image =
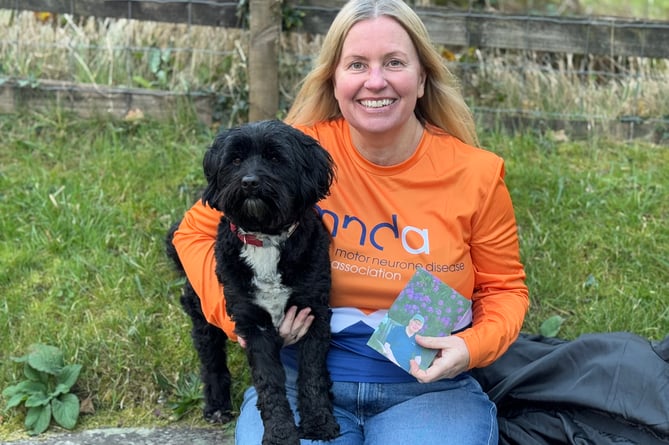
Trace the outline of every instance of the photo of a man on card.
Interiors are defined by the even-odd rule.
[[[423,327],[425,320],[421,314],[415,314],[409,321],[406,326],[399,325],[390,330],[383,345],[383,352],[386,357],[398,365],[406,370],[410,370],[410,361],[415,360],[420,366],[421,356],[421,349],[416,343],[415,336]]]

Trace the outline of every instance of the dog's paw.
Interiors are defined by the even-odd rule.
[[[300,445],[300,438],[297,430],[294,425],[290,424],[278,425],[267,429],[267,425],[263,436],[262,445]]]
[[[330,441],[336,438],[340,435],[340,427],[332,414],[328,413],[326,415],[319,417],[308,416],[310,417],[302,420],[298,429],[301,438],[305,439],[314,440]]]
[[[204,417],[207,422],[214,424],[224,424],[228,423],[233,420],[234,417],[231,411],[214,410],[216,411],[206,412],[204,413]]]

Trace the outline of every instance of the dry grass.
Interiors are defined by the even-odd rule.
[[[249,33],[243,30],[119,19],[83,18],[62,15],[43,22],[32,13],[0,10],[0,84],[9,78],[34,87],[43,79],[119,87],[136,87],[179,92],[197,92],[214,93],[222,98],[221,108],[227,108],[233,119],[239,113],[244,114],[248,93],[246,71]],[[281,42],[284,52],[280,67],[282,108],[286,108],[292,100],[295,85],[309,69],[311,57],[320,47],[320,37],[286,33]]]
[[[464,76],[466,93],[473,105],[523,111],[539,111],[546,114],[586,117],[598,119],[615,119],[627,116],[646,118],[669,116],[669,65],[667,60],[636,58],[613,59],[608,57],[585,57],[568,54],[541,54],[523,52],[475,51],[475,62],[468,64]]]
[[[2,10],[0,14],[0,80],[12,78],[35,84],[41,79],[62,80],[102,85],[151,88],[181,92],[212,92],[230,99],[221,106],[243,116],[248,96],[246,76],[248,33],[241,30],[116,19],[75,19],[66,15],[57,17],[54,22],[40,22],[29,12],[18,13]],[[614,59],[600,57],[463,49],[451,64],[462,78],[468,100],[472,106],[597,119],[617,119],[624,116],[637,116],[643,118],[666,118],[669,114],[669,66],[666,60],[634,58]],[[320,47],[320,37],[286,33],[281,40],[282,56],[280,67],[281,109],[285,110],[292,100],[296,84],[310,68],[311,60]]]
[[[76,19],[69,15],[61,15],[45,23],[37,20],[33,13],[2,10],[0,14],[0,59],[3,63],[3,75],[19,78],[41,78],[111,85],[138,86],[133,79],[140,76],[149,81],[159,81],[156,77],[158,70],[151,67],[151,58],[157,49],[164,55],[164,68],[169,70],[169,76],[163,86],[167,89],[179,91],[194,87],[220,88],[227,80],[208,70],[224,65],[226,57],[239,57],[237,50],[245,39],[244,33],[239,30],[178,24],[170,24],[122,19],[104,19],[88,18]]]

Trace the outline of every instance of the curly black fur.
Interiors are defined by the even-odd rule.
[[[331,381],[325,364],[330,337],[330,317],[329,300],[330,286],[329,235],[313,207],[328,194],[334,177],[334,166],[329,154],[312,138],[279,121],[263,121],[238,127],[221,132],[206,153],[203,164],[207,185],[202,197],[203,202],[225,213],[219,225],[215,249],[217,277],[224,286],[226,309],[235,321],[236,333],[246,340],[246,352],[258,398],[258,405],[264,425],[263,444],[299,444],[299,439],[330,440],[339,435],[339,427],[332,413]],[[198,298],[187,282],[181,301],[193,324],[192,337],[201,361],[205,395],[205,418],[224,421],[230,418],[230,374],[226,364],[225,346],[227,338],[221,330],[207,323],[202,313]],[[285,311],[291,306],[308,307],[315,318],[308,332],[298,343],[298,408],[301,420],[297,429],[285,394],[285,374],[278,354],[283,344],[277,328]],[[168,254],[181,266],[172,244],[173,227],[167,235]],[[243,242],[245,233],[262,241],[262,248]]]
[[[190,316],[192,323],[191,337],[201,363],[200,376],[203,383],[203,389],[205,405],[203,411],[204,418],[211,423],[226,423],[233,420],[231,396],[231,376],[227,364],[227,342],[228,338],[224,331],[207,322],[202,311],[199,299],[188,281],[184,286],[180,300],[183,309]],[[169,229],[166,240],[166,248],[167,254],[174,262],[179,272],[184,273],[182,266],[172,242],[173,235],[180,223],[176,223]]]

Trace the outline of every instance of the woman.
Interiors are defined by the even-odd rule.
[[[319,140],[333,157],[337,167],[337,179],[328,198],[319,203],[318,210],[332,234],[332,339],[328,363],[333,383],[335,413],[343,434],[333,444],[362,444],[425,443],[482,445],[497,443],[496,409],[467,370],[491,364],[518,336],[528,305],[528,293],[520,259],[515,219],[510,197],[504,182],[503,159],[477,147],[473,118],[417,15],[402,0],[352,0],[341,9],[328,32],[313,71],[307,76],[285,121]],[[416,337],[421,346],[440,350],[434,363],[424,371],[413,365],[409,374],[365,344],[393,301],[417,268],[424,268],[473,301],[471,327],[444,338]],[[213,248],[219,214],[198,201],[187,213],[173,240],[189,278],[201,300],[206,319],[233,336],[234,326],[225,312],[224,293],[215,279]],[[288,311],[280,330],[287,343],[282,355],[290,386],[295,384],[295,348],[290,346],[305,333],[311,320],[307,311]],[[263,429],[255,403],[255,390],[248,389],[236,428],[236,442],[243,445],[260,444]]]

